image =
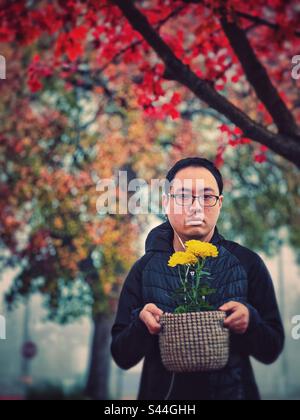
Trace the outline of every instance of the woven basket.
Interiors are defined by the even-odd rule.
[[[226,316],[224,312],[218,311],[212,311],[208,312],[198,312],[179,314],[166,313],[161,316],[161,331],[159,335],[159,343],[161,356],[163,364],[168,371],[175,372],[186,372],[213,371],[222,369],[227,365],[229,357],[229,331],[223,325]]]

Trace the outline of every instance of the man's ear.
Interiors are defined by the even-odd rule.
[[[219,204],[219,205],[220,211],[223,205],[224,196],[222,195],[220,195]]]

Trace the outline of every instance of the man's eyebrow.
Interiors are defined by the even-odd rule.
[[[183,188],[185,187],[182,188],[175,191],[177,192],[174,193],[188,192],[192,193],[192,190],[187,188]],[[215,190],[212,188],[206,188],[205,187],[204,192],[210,192],[215,193]]]
[[[191,192],[192,194],[192,190],[187,188],[183,188],[185,187],[182,188],[175,191],[177,192],[174,193],[187,192]]]

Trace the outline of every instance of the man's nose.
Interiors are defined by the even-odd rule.
[[[201,196],[197,196],[196,198],[194,195],[193,199],[193,203],[191,207],[190,206],[191,211],[192,211],[196,213],[203,213],[204,211],[204,205],[203,200]]]

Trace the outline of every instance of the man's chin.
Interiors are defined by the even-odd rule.
[[[207,229],[207,225],[206,227],[205,223],[201,223],[203,224],[194,224],[196,225],[187,224],[185,225],[185,229],[188,236],[199,235],[203,236],[204,234],[205,236]]]

